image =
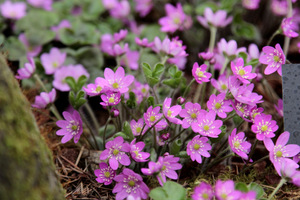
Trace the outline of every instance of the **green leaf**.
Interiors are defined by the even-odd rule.
[[[127,106],[132,109],[136,108],[137,105],[135,93],[131,92],[129,92],[129,98],[126,103]]]
[[[75,104],[75,93],[72,91],[70,91],[69,94],[69,99],[70,103],[74,108]]]
[[[83,8],[82,16],[84,20],[98,20],[100,14],[104,12],[105,10],[104,6],[102,5],[101,1],[89,0],[83,0],[82,3],[82,10]]]
[[[177,155],[179,152],[182,145],[182,141],[180,139],[176,139],[171,145],[170,150],[170,154],[175,155]]]
[[[235,127],[239,126],[244,120],[244,119],[237,115],[233,117],[233,120]]]
[[[152,70],[149,64],[147,63],[143,63],[142,66],[143,71],[146,77],[152,77]]]
[[[147,83],[148,83],[150,87],[152,87],[158,83],[159,83],[159,79],[158,78],[146,77]]]
[[[0,34],[0,45],[2,45],[4,43],[5,37],[3,34]]]
[[[235,184],[235,189],[246,193],[247,191],[248,193],[248,188],[246,184],[242,182],[239,182]]]
[[[186,151],[180,151],[178,154],[179,157],[182,158],[189,158],[190,157],[187,153]]]
[[[84,98],[85,94],[85,92],[83,91],[79,91],[77,95],[76,94],[76,99],[74,100],[79,100],[80,98]]]
[[[77,81],[76,87],[77,91],[81,90],[84,85],[87,81],[87,77],[84,75],[82,75],[82,77],[81,75]]]
[[[113,137],[115,138],[119,136],[123,137],[123,139],[129,141],[130,139],[129,138],[125,133],[121,132],[117,132],[116,135],[115,133]]]
[[[252,182],[248,185],[249,191],[252,190],[256,192],[256,199],[258,199],[262,198],[263,194],[264,196],[264,191],[262,187],[258,184],[254,182]]]
[[[238,1],[239,0],[222,0],[221,3],[221,7],[220,7],[222,10],[226,10],[228,12],[232,11],[232,10],[234,6]]]
[[[86,99],[82,98],[81,98],[79,99],[75,102],[75,104],[74,109],[78,110],[82,105],[86,103]]]
[[[153,106],[155,105],[154,98],[153,96],[149,96],[147,100],[148,107]]]
[[[162,73],[164,72],[165,68],[166,67],[162,64],[158,63],[159,64],[156,64],[152,73],[152,77],[157,78],[159,78]]]
[[[171,181],[168,181],[164,183],[163,187],[158,187],[154,189],[151,190],[149,194],[150,197],[155,200],[185,200],[186,198],[186,189],[181,185],[175,182]]]
[[[30,45],[31,44],[33,46],[38,46],[43,45],[47,43],[48,43],[54,39],[56,34],[53,31],[44,29],[39,29],[33,28],[35,29],[30,29],[25,31],[25,35]]]
[[[7,52],[8,54],[8,59],[13,61],[17,61],[18,60],[25,55],[26,55],[26,51],[24,45],[15,37],[8,37],[4,42],[4,48],[0,51]]]
[[[166,79],[162,81],[162,83],[174,89],[178,88],[178,86],[179,86],[182,79],[180,78],[175,78],[171,79]]]
[[[177,66],[174,65],[170,67],[168,71],[168,72],[172,78],[173,77],[174,77],[176,73],[177,71],[178,73],[178,69]]]
[[[68,84],[71,89],[72,90],[76,92],[77,92],[76,89],[76,82],[74,78],[70,76],[69,76],[65,78],[65,82]]]
[[[243,58],[244,62],[245,63],[246,63],[248,55],[244,52],[239,52],[238,57],[239,57]]]
[[[156,162],[157,156],[157,154],[154,148],[152,147],[150,151],[150,159],[151,161]]]
[[[166,37],[166,33],[164,33],[160,30],[160,26],[156,24],[151,24],[153,25],[149,25],[145,26],[141,32],[140,38],[148,38],[149,41],[153,41],[155,37],[159,37],[161,40],[165,38]]]
[[[134,136],[131,129],[130,125],[126,120],[123,125],[123,131],[128,137],[131,142],[134,138]]]
[[[245,66],[248,65],[252,65],[252,67],[254,67],[259,63],[259,59],[254,59],[250,60],[247,64],[246,62]]]

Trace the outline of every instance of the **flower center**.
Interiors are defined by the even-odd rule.
[[[108,171],[104,173],[104,175],[106,178],[110,177],[110,171],[109,173]]]
[[[136,130],[137,133],[140,133],[142,129],[141,127],[137,127]]]
[[[222,84],[221,87],[222,90],[226,90],[227,88],[226,84]]]
[[[56,62],[54,62],[53,65],[54,68],[57,68],[58,67],[58,63]]]
[[[194,147],[195,150],[197,150],[201,147],[200,146],[199,144],[195,144]]]
[[[132,151],[134,152],[136,157],[140,156],[139,155],[139,153],[136,149],[136,151]]]
[[[110,97],[108,100],[109,103],[113,103],[115,101],[114,97]]]
[[[102,87],[101,86],[97,86],[96,88],[96,92],[100,92],[102,89]]]
[[[234,147],[237,148],[239,148],[240,144],[240,142],[239,141],[235,141],[234,143]]]
[[[206,131],[208,131],[210,127],[208,125],[204,125],[203,129]]]
[[[192,119],[195,119],[197,117],[196,113],[192,113],[191,116]]]
[[[281,59],[277,56],[274,56],[273,58],[275,62],[277,62]]]
[[[119,84],[115,82],[115,83],[112,84],[113,88],[115,88],[115,89],[119,88]]]
[[[209,197],[210,196],[206,193],[203,193],[202,195],[203,199],[208,199]]]
[[[240,108],[239,111],[243,113],[246,111],[242,108]]]
[[[131,180],[131,181],[128,182],[128,185],[131,187],[135,186],[135,182]]]
[[[220,109],[221,108],[221,104],[220,103],[216,103],[215,106],[216,109]]]
[[[162,170],[165,170],[166,168],[166,166],[164,164],[162,167]]]
[[[264,131],[262,132],[267,131],[268,127],[267,125],[263,125],[261,128],[261,131]]]
[[[221,198],[225,200],[226,198],[227,200],[227,194],[223,193],[221,196]]]
[[[79,126],[74,125],[70,128],[74,131],[76,131],[78,127]]]
[[[170,111],[169,109],[167,113],[168,117],[171,117],[172,113],[171,109]]]
[[[180,18],[179,17],[175,17],[173,20],[174,23],[178,25],[179,23],[180,25]]]
[[[151,122],[154,122],[156,120],[155,116],[151,116],[150,119]]]
[[[204,76],[204,72],[203,71],[199,71],[198,73],[197,71],[197,76],[201,78],[202,77]]]
[[[255,117],[260,113],[254,113],[252,118],[255,119]]]
[[[276,153],[276,157],[278,157],[278,158],[282,157],[282,151],[277,151]]]
[[[141,91],[142,93],[146,93],[147,89],[146,91],[146,88],[142,88]]]
[[[244,69],[240,69],[238,72],[239,75],[241,76],[245,75],[245,70]]]
[[[113,153],[115,156],[118,155],[119,151],[118,149],[114,149],[113,152]]]

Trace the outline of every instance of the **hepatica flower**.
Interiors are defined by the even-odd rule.
[[[299,168],[299,165],[292,160],[288,159],[285,160],[285,161],[281,163],[280,174],[278,174],[282,176],[282,178],[283,178],[290,182],[291,182],[297,186],[300,187],[300,171],[296,170]]]
[[[268,46],[263,47],[262,52],[263,50],[263,55],[260,56],[259,61],[260,63],[264,64],[268,65],[267,66],[264,72],[267,75],[274,73],[276,71],[281,77],[282,75],[282,65],[285,64],[285,59],[286,59],[283,51],[280,45],[276,43],[275,48]]]
[[[244,193],[245,192],[241,193],[241,196],[239,198],[239,200],[256,200],[257,198],[256,197],[257,195],[255,191],[251,191]]]
[[[2,16],[9,19],[13,19],[17,20],[23,18],[26,14],[26,4],[23,2],[12,2],[7,0],[3,3],[2,3],[0,7]]]
[[[300,152],[300,146],[296,144],[288,144],[287,146],[288,139],[289,141],[290,133],[286,131],[282,133],[278,138],[275,145],[274,145],[273,141],[269,138],[265,138],[264,141],[265,146],[269,152],[269,157],[275,168],[278,173],[279,175],[282,163],[286,161],[289,157],[292,157],[296,155]]]
[[[195,160],[199,163],[202,163],[202,159],[201,156],[208,157],[210,157],[210,154],[207,152],[212,148],[210,144],[208,142],[208,138],[206,137],[200,137],[200,135],[196,135],[187,145],[187,153],[191,158],[192,161],[196,161]]]
[[[85,87],[83,87],[83,89],[87,94],[87,95],[91,96],[95,96],[99,95],[104,92],[105,92],[105,90],[107,86],[107,82],[104,78],[100,77],[98,77],[95,79],[95,83],[88,84],[85,89]]]
[[[272,138],[276,135],[274,133],[278,128],[278,126],[275,120],[272,120],[272,116],[270,115],[261,114],[261,115],[256,116],[254,120],[254,124],[251,126],[251,130],[255,133],[256,133],[256,138],[261,141],[262,141],[266,138]]]
[[[210,7],[206,7],[204,11],[204,17],[200,16],[197,16],[197,19],[204,27],[209,28],[209,26],[220,27],[224,27],[228,25],[232,21],[232,17],[231,16],[227,18],[227,12],[224,10],[218,10],[215,14]]]
[[[17,70],[18,75],[15,76],[16,78],[21,80],[30,78],[35,71],[36,68],[34,59],[32,57],[28,57],[28,59],[29,63],[26,63],[24,64],[24,68],[21,68]]]
[[[110,89],[116,92],[120,92],[121,94],[126,93],[129,89],[129,87],[134,80],[134,76],[130,75],[125,76],[125,72],[123,68],[122,67],[118,67],[116,71],[117,72],[115,72],[109,68],[105,68],[104,72],[104,76],[108,84],[107,84]]]
[[[105,148],[106,148],[100,155],[100,160],[104,160],[108,158],[110,167],[114,170],[117,170],[119,166],[119,163],[125,166],[131,165],[130,164],[130,159],[126,153],[126,152],[130,152],[130,145],[124,141],[123,137],[119,136],[113,140],[106,143]]]
[[[239,52],[246,52],[246,48],[245,47],[237,48],[237,42],[235,40],[231,40],[227,42],[223,37],[218,44],[217,43],[219,53],[224,54],[229,57],[233,57],[237,56]]]
[[[141,119],[140,119],[136,122],[135,120],[131,120],[130,125],[132,132],[134,136],[138,136],[142,134],[143,135],[148,128],[148,127],[146,124],[145,127],[144,126],[144,121],[142,117]],[[144,130],[142,130],[143,128],[144,127]]]
[[[40,8],[42,8],[48,11],[51,11],[52,9],[52,0],[27,0],[29,4],[30,4],[35,7]]]
[[[162,180],[164,182],[166,182],[166,177],[171,178],[169,179],[174,179],[174,180],[178,179],[178,176],[175,170],[178,170],[182,168],[182,165],[178,163],[180,159],[179,157],[175,157],[172,155],[168,155],[168,152],[164,157],[160,157],[158,162],[161,164],[160,173],[161,174],[157,175],[157,178],[160,184],[161,185],[163,186]],[[159,177],[160,175],[161,177],[161,178]]]
[[[45,70],[45,73],[49,75],[50,74],[54,74],[54,73],[58,68],[62,67],[63,64],[66,58],[67,53],[63,53],[57,48],[52,48],[49,54],[47,53],[45,53],[41,55],[41,62]]]
[[[234,153],[235,153],[241,157],[246,160],[248,159],[248,155],[247,155],[250,151],[251,145],[250,143],[246,141],[245,134],[244,132],[239,132],[241,133],[236,134],[237,129],[235,128],[232,132],[230,136],[229,134],[228,140],[230,147]]]
[[[260,0],[242,0],[242,4],[244,8],[251,10],[255,10],[259,8],[259,6]]]
[[[196,81],[200,84],[202,84],[204,82],[209,82],[209,78],[213,75],[210,74],[212,73],[206,72],[207,66],[206,64],[202,64],[200,67],[197,62],[195,62],[192,69],[192,74]]]
[[[277,111],[278,114],[282,117],[283,117],[283,100],[281,99],[279,99],[277,105],[275,104],[274,106]]]
[[[234,75],[235,75],[241,82],[247,84],[251,82],[248,80],[255,78],[257,76],[256,73],[251,73],[252,69],[252,66],[250,65],[244,66],[244,62],[243,58],[239,58],[235,61],[237,62],[231,62],[231,68]]]
[[[143,148],[145,147],[145,143],[141,141],[136,143],[135,144],[136,140],[135,138],[130,144],[130,149],[131,147],[130,151],[131,157],[137,162],[146,162],[148,157],[150,157],[150,153],[146,152],[142,152]]]
[[[171,107],[171,104],[172,98],[167,98],[164,100],[163,107],[163,113],[166,119],[175,124],[182,124],[182,121],[175,117],[180,113],[180,112],[182,109],[180,105],[176,105]]]
[[[153,4],[152,0],[135,0],[136,5],[135,6],[135,10],[139,13],[141,17],[145,17],[151,10],[153,6]]]
[[[80,115],[75,109],[72,114],[66,111],[62,113],[65,120],[58,120],[56,123],[57,126],[62,128],[55,133],[59,136],[63,136],[62,140],[60,141],[63,143],[65,143],[74,138],[74,143],[76,143],[78,142],[83,131],[82,122]]]
[[[211,83],[219,92],[223,93],[227,93],[228,89],[228,79],[225,74],[223,74],[219,76],[218,80],[214,79],[211,79]]]
[[[147,126],[150,127],[154,125],[159,119],[160,121],[153,127],[159,128],[157,129],[162,129],[166,128],[167,124],[167,122],[163,119],[164,120],[160,120],[163,115],[164,114],[159,113],[160,109],[160,107],[158,106],[154,108],[151,105],[147,110],[146,114],[145,112],[144,115],[144,119]]]
[[[24,46],[28,57],[34,57],[38,55],[41,51],[42,50],[42,46],[35,46],[29,43],[29,41],[27,39],[25,34],[23,33],[21,33],[18,38],[23,44]]]
[[[226,112],[230,112],[234,109],[229,105],[231,104],[229,100],[225,100],[226,95],[225,93],[221,93],[217,96],[214,94],[211,95],[207,104],[208,109],[213,111],[221,118],[226,118],[227,116]]]
[[[35,101],[33,105],[32,103],[32,107],[38,108],[42,109],[47,107],[49,104],[54,102],[56,97],[56,90],[53,88],[49,93],[45,92],[41,92],[40,95],[35,97]]]
[[[298,29],[298,24],[295,18],[294,17],[290,17],[288,18],[284,18],[281,24],[281,27],[284,35],[290,38],[298,37],[299,34],[297,32],[299,28]]]
[[[214,192],[212,186],[210,184],[203,182],[202,181],[199,185],[194,188],[194,191],[192,195],[191,196],[193,200],[211,200],[214,196]]]
[[[104,164],[103,162],[99,164],[100,169],[96,169],[94,172],[95,175],[97,176],[96,181],[100,183],[104,183],[104,185],[108,185],[111,184],[116,174],[116,172],[109,166],[105,163]]]
[[[59,35],[59,31],[64,28],[70,28],[72,27],[70,22],[67,20],[62,20],[57,26],[53,26],[52,25],[51,30],[56,33],[56,37],[55,38],[56,40],[60,40]]]
[[[235,190],[234,182],[231,180],[225,181],[217,180],[215,187],[215,194],[218,200],[239,200],[240,195],[241,197],[241,192]]]
[[[187,102],[185,105],[185,108],[181,110],[179,114],[181,116],[179,117],[185,118],[182,121],[182,127],[186,129],[190,127],[192,123],[193,123],[197,122],[197,118],[201,111],[201,107],[200,104],[196,103]]]
[[[117,182],[117,183],[113,189],[112,193],[117,193],[116,196],[116,200],[122,200],[130,196],[135,199],[141,198],[142,199],[147,199],[148,195],[150,191],[146,184],[143,181],[142,177],[138,174],[127,168],[124,168],[122,172],[113,179]]]
[[[119,104],[119,103],[121,100],[121,94],[118,92],[111,92],[109,91],[105,94],[101,95],[101,99],[104,101],[100,103],[101,105],[106,107],[107,106],[113,106]]]

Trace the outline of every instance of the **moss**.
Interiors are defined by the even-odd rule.
[[[1,182],[0,187],[0,195],[2,200],[10,199],[28,199],[32,200],[39,199],[64,199],[64,193],[55,173],[55,169],[51,153],[39,132],[32,113],[31,114],[30,105],[23,95],[16,81],[6,63],[2,55],[0,57],[0,143],[0,170],[1,168],[0,178]]]

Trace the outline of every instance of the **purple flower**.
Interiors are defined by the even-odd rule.
[[[250,117],[251,119],[251,113],[252,109],[256,107],[257,106],[253,106],[246,104],[240,102],[235,100],[231,100],[231,104],[234,109],[238,115],[244,119],[246,121],[251,122]]]
[[[242,3],[243,7],[250,10],[255,10],[259,8],[259,6],[260,0],[243,0]]]
[[[15,76],[16,78],[21,80],[30,78],[35,71],[36,68],[34,59],[31,57],[26,58],[28,59],[29,63],[25,63],[24,66],[24,68],[21,68],[17,70],[18,75]]]
[[[198,57],[206,61],[211,61],[215,60],[214,57],[214,53],[212,52],[200,52],[198,55]]]
[[[136,199],[138,198],[147,199],[148,195],[150,191],[146,184],[143,181],[142,177],[138,174],[127,168],[124,168],[122,173],[116,176],[114,179],[117,183],[113,189],[112,193],[117,193],[116,196],[116,200],[122,200],[130,196]]]
[[[2,16],[9,19],[13,19],[17,20],[23,18],[26,14],[26,4],[23,2],[16,2],[6,1],[0,5],[1,12]]]
[[[177,30],[182,30],[190,28],[192,21],[191,17],[186,15],[185,14],[182,7],[180,3],[178,3],[177,2],[176,7],[170,4],[166,4],[165,7],[166,12],[167,16],[164,17],[159,20],[159,24],[162,26],[161,29],[162,32],[169,32],[173,33]]]
[[[209,28],[209,26],[220,27],[224,27],[228,25],[232,21],[232,17],[228,17],[227,19],[227,12],[224,10],[218,10],[215,14],[210,7],[206,7],[204,11],[204,17],[200,16],[197,16],[197,19],[204,27]]]
[[[194,191],[192,195],[191,196],[193,200],[212,200],[212,199],[214,196],[214,194],[212,186],[210,184],[203,182],[202,181],[199,185],[194,188]]]
[[[251,110],[250,114],[250,118],[252,122],[253,124],[255,120],[255,117],[262,114],[264,110],[262,107],[260,107],[254,106]]]
[[[210,157],[210,154],[207,152],[212,148],[210,144],[208,142],[208,138],[206,137],[200,137],[200,135],[196,135],[187,145],[187,150],[186,150],[188,155],[190,156],[192,161],[196,161],[201,164],[202,163],[202,159],[201,156],[208,157]]]
[[[122,94],[127,92],[129,88],[129,87],[134,80],[134,76],[130,75],[125,76],[125,72],[123,68],[122,67],[118,67],[116,71],[117,72],[115,72],[109,68],[105,68],[104,72],[104,76],[108,84],[107,84],[110,89],[116,92],[120,92]]]
[[[217,96],[214,94],[211,95],[208,102],[207,103],[207,107],[209,110],[213,110],[220,118],[226,118],[227,116],[226,112],[230,112],[234,109],[229,105],[231,104],[229,100],[225,100],[226,95],[225,93],[221,93]]]
[[[225,181],[217,180],[215,187],[215,194],[218,200],[238,200],[241,195],[241,192],[235,190],[234,182],[231,180]]]
[[[299,28],[298,29],[298,24],[295,19],[294,17],[290,17],[288,18],[284,18],[281,24],[281,28],[282,28],[284,35],[290,38],[298,37],[299,34],[297,32]]]
[[[181,116],[179,117],[185,118],[182,121],[182,127],[186,129],[190,127],[192,123],[197,122],[197,118],[201,111],[201,107],[200,104],[196,103],[187,102],[185,105],[185,109],[182,109],[179,114]]]
[[[32,46],[32,44],[30,44],[26,37],[24,33],[20,34],[18,38],[23,44],[27,53],[27,57],[34,57],[38,55],[41,51],[42,50],[42,46]]]
[[[122,1],[117,1],[117,2],[113,8],[109,9],[109,11],[111,16],[117,19],[123,20],[127,18],[130,13],[130,5],[128,1],[126,0],[120,0]]]
[[[219,92],[223,93],[227,93],[228,89],[228,79],[225,74],[223,74],[219,76],[218,80],[212,79],[211,78],[211,83]]]
[[[121,41],[126,38],[128,31],[125,29],[121,29],[123,30],[118,31],[120,32],[114,33],[113,37],[114,39],[114,43],[117,43]]]
[[[94,174],[97,176],[96,181],[100,183],[104,183],[104,185],[108,185],[111,184],[116,174],[116,172],[109,166],[105,163],[104,164],[103,162],[99,164],[100,169],[98,169],[94,170]]]
[[[135,120],[131,120],[130,125],[130,126],[132,130],[132,132],[134,136],[138,136],[142,134],[143,135],[148,128],[148,127],[146,124],[142,133],[142,130],[144,125],[144,121],[142,117],[141,119],[140,119],[136,122]]]
[[[276,135],[274,133],[278,128],[278,126],[275,120],[272,120],[272,116],[270,115],[269,115],[262,114],[255,117],[254,123],[251,127],[251,129],[255,134],[256,132],[256,138],[261,141],[262,141],[266,138],[272,138]]]
[[[294,160],[297,164],[300,160],[300,153],[299,153],[293,157],[293,162]]]
[[[231,62],[231,68],[233,72],[233,73],[241,82],[247,84],[251,82],[247,79],[252,79],[256,77],[257,76],[256,73],[251,73],[252,69],[252,66],[250,65],[244,66],[244,62],[243,58],[239,58],[235,61],[237,62]]]
[[[106,148],[100,155],[100,160],[102,160],[109,159],[109,163],[110,167],[114,170],[117,170],[119,166],[119,163],[126,166],[129,166],[131,162],[130,163],[130,159],[126,153],[126,152],[130,152],[130,146],[128,143],[124,143],[124,141],[123,137],[119,136],[113,140],[106,143],[105,148]]]
[[[224,54],[229,57],[233,56],[233,57],[238,55],[239,52],[246,52],[246,48],[245,47],[237,48],[237,42],[234,40],[230,40],[228,43],[223,37],[218,44],[217,43],[219,53]]]
[[[151,105],[147,110],[146,114],[145,112],[144,115],[144,119],[147,126],[150,127],[154,125],[163,115],[164,114],[159,113],[160,109],[160,107],[158,106],[154,108]],[[155,127],[161,130],[167,127],[167,123],[164,119],[160,121],[153,127]]]
[[[292,160],[288,159],[286,159],[281,163],[280,174],[278,174],[282,176],[282,178],[283,178],[290,182],[291,182],[297,186],[300,187],[300,171],[296,170],[298,169],[299,165]]]
[[[86,89],[84,86],[83,89],[87,94],[87,95],[91,96],[95,96],[100,95],[100,94],[105,92],[107,86],[107,82],[104,78],[100,77],[97,77],[94,84],[88,84]]]
[[[58,120],[56,123],[57,126],[62,128],[55,133],[59,136],[64,136],[61,141],[63,143],[65,143],[74,138],[74,143],[76,143],[78,142],[83,131],[82,121],[79,113],[75,110],[74,110],[72,114],[66,111],[62,113],[65,120]]]
[[[56,90],[53,88],[49,93],[43,92],[42,91],[40,95],[35,97],[35,101],[33,105],[32,103],[32,107],[38,108],[42,109],[47,107],[47,105],[54,102],[56,97]]]
[[[142,47],[147,48],[151,48],[152,47],[154,43],[152,42],[148,42],[148,39],[146,38],[141,39],[137,37],[135,39],[136,44]]]
[[[282,99],[279,99],[277,105],[275,103],[274,106],[280,116],[283,117],[283,113],[284,115],[283,110],[283,103]]]
[[[287,146],[288,139],[289,141],[290,133],[286,131],[279,136],[276,142],[276,145],[274,145],[273,141],[269,138],[265,138],[264,141],[265,146],[269,152],[269,157],[275,168],[278,173],[279,175],[280,173],[280,169],[283,161],[284,162],[289,158],[287,157],[292,157],[296,155],[300,152],[300,146],[296,144],[288,144]]]
[[[69,85],[65,82],[65,78],[69,76],[74,78],[77,81],[80,76],[84,75],[88,78],[89,78],[89,74],[86,70],[81,64],[76,64],[78,65],[72,65],[64,66],[56,70],[54,74],[53,86],[57,89],[61,91],[70,91],[70,89]]]
[[[54,74],[56,70],[62,66],[66,58],[66,55],[68,54],[60,52],[58,48],[52,48],[49,54],[45,53],[41,55],[41,62],[45,70],[45,73],[49,75],[50,74]]]
[[[197,122],[192,123],[192,125],[191,126],[193,131],[197,133],[200,133],[200,135],[206,136],[214,138],[217,138],[218,136],[221,132],[220,127],[222,126],[223,122],[220,120],[215,120],[216,116],[216,113],[213,111],[206,112],[206,111],[202,113],[200,114],[202,115],[198,115],[197,120]]]
[[[272,0],[271,3],[271,9],[273,13],[279,16],[283,16],[287,15],[288,8],[287,1],[283,0]]]
[[[252,43],[251,43],[248,48],[248,53],[250,57],[250,59],[258,59],[260,55],[260,52],[256,44]]]
[[[209,82],[209,78],[213,75],[210,74],[212,73],[206,72],[207,66],[206,64],[202,64],[200,67],[197,62],[195,62],[192,69],[192,74],[196,81],[200,84],[202,84],[204,82]]]
[[[136,161],[137,162],[147,162],[147,158],[151,157],[150,156],[150,153],[146,152],[141,152],[144,147],[145,147],[145,143],[141,141],[136,143],[135,144],[136,140],[135,138],[130,144],[130,152],[132,159]]]
[[[275,48],[268,46],[263,47],[262,52],[263,50],[263,55],[260,56],[259,61],[260,63],[268,65],[264,71],[265,74],[268,75],[273,73],[276,71],[281,77],[282,75],[282,65],[285,64],[285,56],[281,47],[278,43],[277,45],[276,43]]]
[[[51,11],[52,9],[52,0],[27,0],[29,4],[30,4],[35,7],[39,8],[43,8],[44,10]]]
[[[52,25],[51,30],[56,33],[56,37],[55,38],[56,40],[60,40],[59,35],[59,30],[63,29],[64,28],[71,28],[71,23],[67,20],[62,20],[57,26],[53,26]]]
[[[119,103],[121,100],[121,96],[120,92],[113,92],[110,91],[106,92],[106,94],[101,95],[101,99],[104,101],[100,103],[101,105],[106,107],[107,106],[113,106],[119,104]]]
[[[136,6],[135,5],[135,10],[139,13],[141,17],[145,17],[151,10],[153,6],[153,4],[152,0],[135,0]]]
[[[240,156],[241,157],[246,160],[248,159],[248,155],[247,155],[250,151],[251,145],[250,143],[246,141],[245,134],[244,132],[239,132],[241,133],[236,134],[237,129],[236,128],[232,131],[231,135],[228,136],[228,141],[231,148],[233,152]]]
[[[180,113],[180,112],[182,109],[180,105],[177,105],[170,107],[171,106],[172,98],[167,98],[164,100],[163,107],[163,113],[166,119],[171,122],[175,124],[182,124],[182,121],[175,117]]]
[[[240,194],[242,195],[239,197],[239,200],[256,200],[256,194],[257,196],[256,191],[250,191],[245,193],[244,192]]]
[[[134,51],[128,50],[122,58],[121,57],[120,63],[122,66],[126,66],[133,70],[138,70],[139,66],[138,60],[139,62],[140,55],[138,51]]]
[[[141,168],[141,172],[144,174],[150,176],[148,175],[153,175],[154,173],[158,173],[161,169],[162,168],[162,164],[159,162],[155,163],[157,162],[149,161],[148,163],[148,167],[150,168]]]

